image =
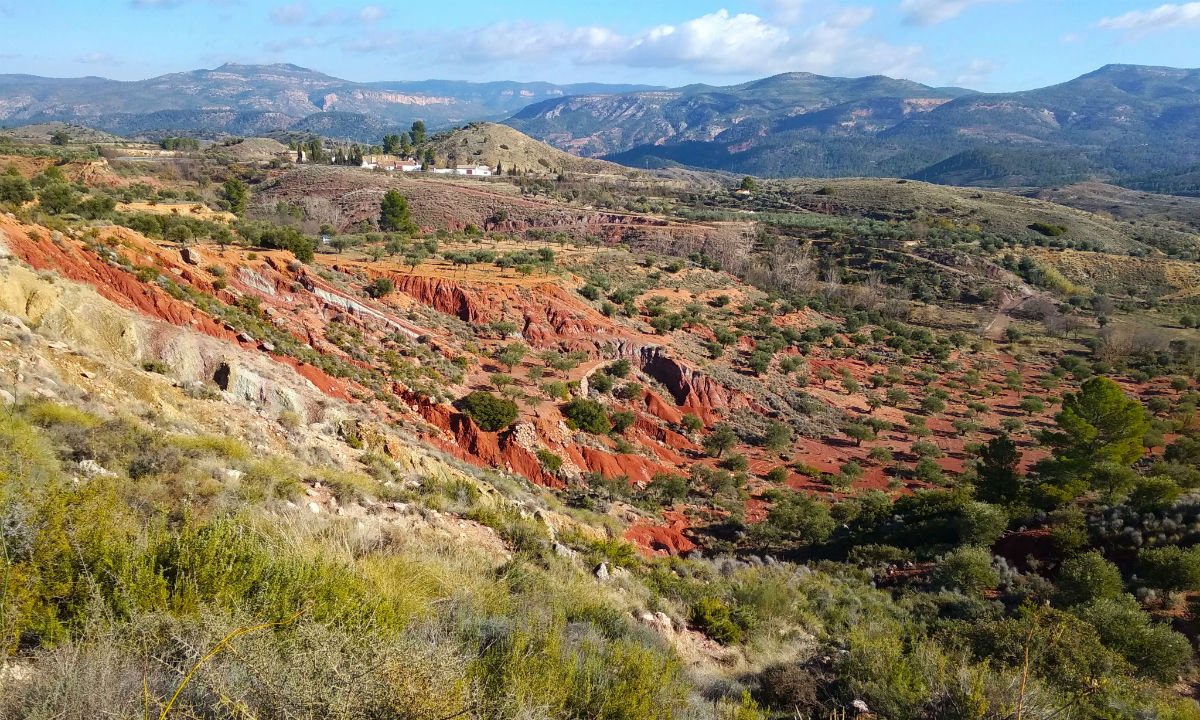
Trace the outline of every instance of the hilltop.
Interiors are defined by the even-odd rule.
[[[527,171],[537,175],[566,173],[564,172],[605,175],[627,175],[631,170],[614,163],[578,157],[536,140],[508,126],[493,123],[477,122],[455,130],[435,139],[432,144],[438,157],[447,158],[450,164],[480,162],[494,168],[499,164],[504,171],[511,170]]]
[[[69,143],[76,144],[95,143],[108,144],[122,142],[127,142],[125,138],[91,128],[64,122],[47,122],[0,129],[0,136],[7,137],[20,142],[45,144],[50,142],[52,137],[57,133],[65,133]]]

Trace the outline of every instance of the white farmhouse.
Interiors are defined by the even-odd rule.
[[[492,170],[489,166],[481,164],[473,164],[471,165],[460,165],[455,168],[455,172],[460,175],[477,176],[485,177],[493,174]]]

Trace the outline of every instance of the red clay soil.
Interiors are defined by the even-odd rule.
[[[693,551],[699,547],[683,534],[689,527],[689,521],[682,512],[672,511],[665,511],[661,514],[666,525],[652,525],[639,522],[630,527],[624,534],[624,539],[632,543],[648,556],[675,556]]]

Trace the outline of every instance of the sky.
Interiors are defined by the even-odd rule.
[[[935,85],[956,85],[987,91],[1023,90],[1062,82],[1112,62],[1200,68],[1200,2],[1173,3],[1108,0],[669,0],[542,1],[451,0],[443,3],[327,0],[0,0],[0,72],[62,77],[91,75],[130,80],[224,64],[293,63],[352,81],[446,79],[640,83],[672,86],[690,83],[731,84],[791,70],[843,76],[883,74]]]

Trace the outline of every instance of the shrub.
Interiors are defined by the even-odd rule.
[[[622,386],[618,391],[613,394],[620,399],[628,401],[639,399],[643,392],[643,388],[641,384],[633,382],[629,382]]]
[[[609,418],[614,432],[619,433],[623,433],[629,428],[633,426],[636,421],[636,415],[628,411],[618,411],[611,413]]]
[[[628,376],[632,369],[632,363],[627,359],[622,358],[615,361],[605,368],[605,372],[609,375],[618,378],[624,378]]]
[[[1134,486],[1128,501],[1129,505],[1139,512],[1151,512],[1168,508],[1173,505],[1181,493],[1181,488],[1169,477],[1161,476],[1138,479]]]
[[[488,432],[496,432],[508,427],[517,419],[519,412],[517,405],[510,400],[502,398],[485,391],[480,390],[471,393],[456,401],[455,406],[473,419],[480,428]]]
[[[878,446],[871,449],[868,455],[868,458],[873,461],[881,463],[890,463],[893,459],[893,453],[888,447]]]
[[[718,423],[704,440],[701,442],[705,450],[710,456],[721,457],[723,453],[736,445],[738,438],[731,425],[727,423]]]
[[[735,644],[741,639],[742,629],[732,621],[730,610],[724,603],[717,599],[711,598],[703,598],[692,605],[688,617],[689,625],[722,645],[730,645]]]
[[[749,467],[749,461],[745,456],[737,453],[731,453],[724,458],[720,464],[721,467],[732,472],[745,472]]]
[[[1085,604],[1097,600],[1117,597],[1122,592],[1122,578],[1116,566],[1102,557],[1096,550],[1065,559],[1062,564],[1057,583],[1057,595],[1061,602],[1068,606]]]
[[[367,291],[370,296],[377,299],[385,297],[394,291],[394,282],[389,278],[381,277],[376,279],[367,287]]]
[[[574,398],[562,407],[562,412],[567,421],[569,427],[573,429],[580,429],[593,434],[604,434],[613,429],[603,405],[595,401],[583,398]]]
[[[977,547],[963,547],[955,550],[942,557],[935,566],[931,575],[931,581],[934,586],[971,593],[977,593],[982,590],[994,588],[999,582],[999,578],[991,566],[991,555],[986,549]]]
[[[1047,237],[1057,237],[1063,235],[1069,230],[1066,226],[1051,224],[1043,222],[1034,222],[1029,227],[1033,230]]]
[[[1185,550],[1173,544],[1161,547],[1143,549],[1139,552],[1138,559],[1139,576],[1148,586],[1168,591],[1189,590],[1200,588],[1200,548],[1194,547]]]
[[[544,469],[551,474],[557,473],[563,464],[563,459],[559,456],[546,449],[538,449],[536,454]]]
[[[1116,598],[1099,600],[1082,607],[1077,612],[1081,618],[1093,626],[1106,646],[1116,651],[1137,668],[1141,674],[1164,684],[1174,682],[1178,676],[1186,671],[1191,661],[1191,646],[1183,635],[1174,632],[1166,625],[1152,622],[1132,596],[1124,595]]]
[[[785,492],[781,499],[772,506],[765,521],[754,527],[761,540],[768,544],[791,543],[815,543],[825,541],[831,534],[836,524],[827,507],[803,493]]]
[[[781,484],[787,481],[789,474],[785,466],[776,466],[766,473],[765,478],[772,483]]]

